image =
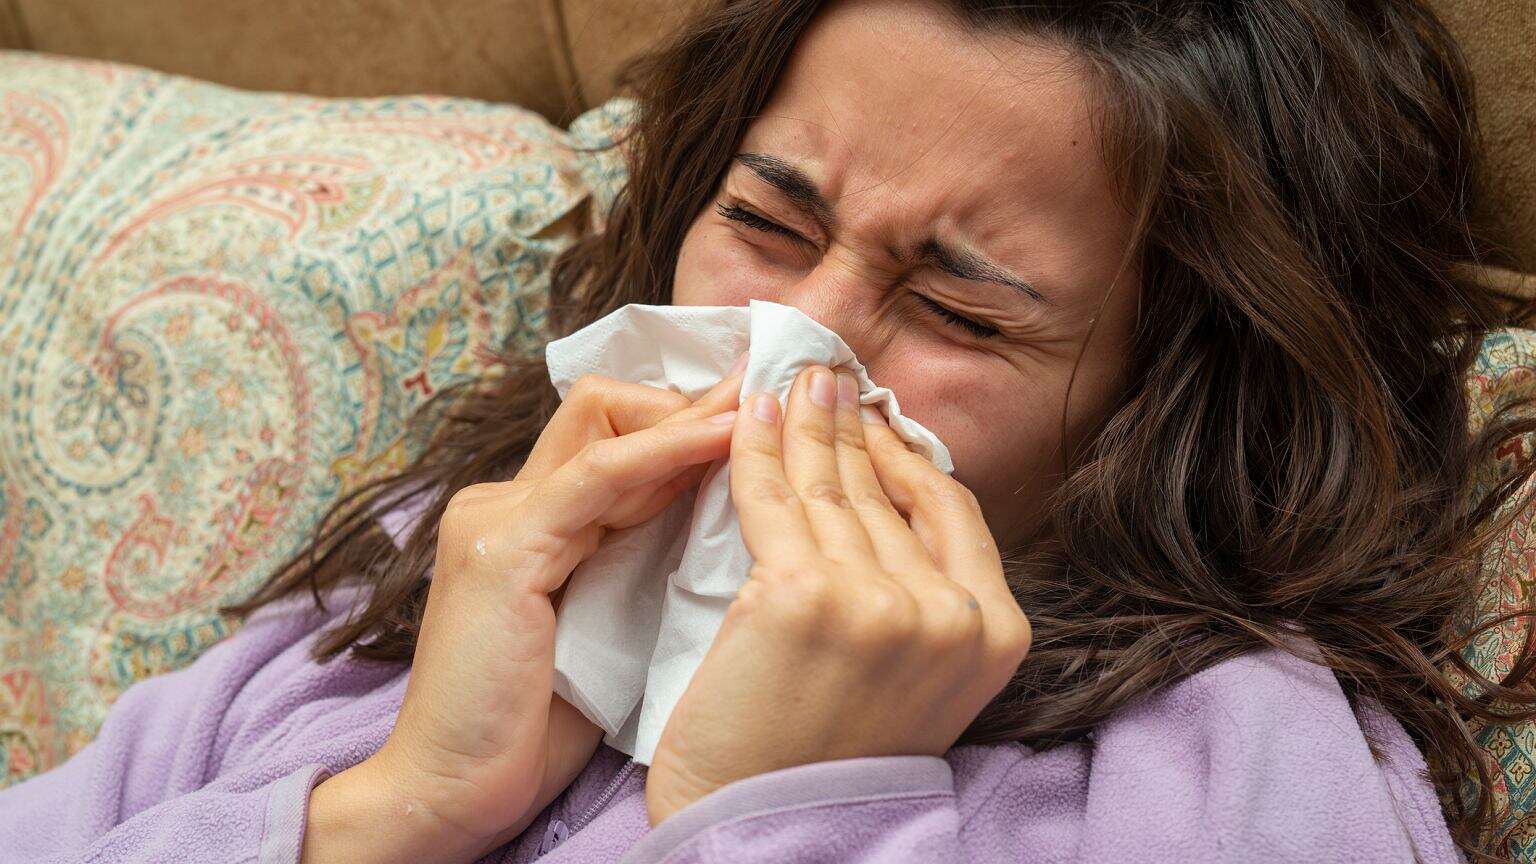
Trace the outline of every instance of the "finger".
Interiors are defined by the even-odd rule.
[[[594,375],[584,375],[577,380],[536,441],[520,473],[532,478],[542,478],[555,471],[590,441],[616,437],[649,428],[692,404],[685,396],[671,391]]]
[[[738,413],[730,450],[730,482],[732,501],[738,515],[743,540],[753,558],[793,566],[819,560],[819,550],[800,499],[789,484],[784,472],[780,425],[780,408],[777,398],[769,393],[757,393],[747,400]]]
[[[708,463],[681,468],[672,476],[664,479],[645,501],[636,507],[609,513],[616,518],[612,527],[625,527],[643,522],[658,513],[681,492],[697,487],[709,467]],[[657,425],[666,425],[691,422],[727,411],[734,411],[739,400],[739,390],[745,367],[746,355],[744,351],[728,375],[691,406],[675,413]]]
[[[877,569],[878,561],[868,535],[846,494],[838,466],[836,416],[838,385],[835,375],[824,366],[812,365],[801,372],[789,391],[782,440],[785,476],[800,499],[812,532],[823,556],[831,560]]]
[[[839,394],[837,422],[837,449],[838,469],[848,498],[869,537],[881,568],[901,581],[912,575],[931,572],[936,566],[901,514],[895,508],[881,487],[865,444],[863,408],[858,403],[857,381],[850,373],[839,373]],[[870,407],[866,410],[873,415],[873,422],[885,423],[877,408]]]
[[[650,428],[681,411],[687,410],[692,404],[687,397],[672,390],[592,375],[580,378],[566,398],[566,403],[587,401],[593,417],[607,420],[607,431],[615,437]],[[590,382],[587,387],[578,392],[584,382]]]
[[[608,528],[621,529],[638,525],[656,516],[676,499],[678,495],[697,488],[714,462],[687,466],[676,471],[673,475],[656,482],[647,494],[645,486],[638,488],[628,498],[623,498],[602,514],[601,520]]]
[[[887,423],[871,423],[864,426],[865,437],[879,484],[898,511],[906,515],[912,530],[941,572],[967,589],[984,605],[1006,602],[1018,606],[1003,576],[999,553],[975,496],[963,485],[934,466],[928,459],[910,450]]]
[[[591,525],[625,492],[675,476],[681,468],[722,458],[729,452],[733,415],[727,414],[720,418],[708,418],[688,423],[657,426],[620,437],[591,442],[576,456],[540,482],[534,493],[542,505],[525,513],[524,525],[533,535],[556,539],[571,537]]]
[[[617,504],[604,514],[614,520],[609,522],[611,527],[629,527],[615,523],[619,520],[625,520],[630,524],[638,524],[657,514],[680,493],[698,487],[712,466],[711,462],[681,466],[674,469],[671,475],[665,476],[651,484],[656,487],[642,503],[629,502],[631,506],[622,507]],[[519,485],[516,481],[492,481],[463,488],[455,497],[466,503],[491,498],[502,498],[515,491]],[[528,488],[525,484],[522,494],[517,495],[516,500],[526,499]]]

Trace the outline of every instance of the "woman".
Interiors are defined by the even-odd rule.
[[[642,110],[627,149],[632,175],[603,232],[578,242],[553,272],[552,331],[564,335],[629,302],[725,305],[761,298],[796,306],[834,330],[956,458],[952,479],[905,450],[879,417],[859,417],[834,369],[807,368],[784,404],[740,391],[740,368],[697,402],[656,389],[587,378],[560,404],[539,357],[506,356],[506,373],[455,403],[455,422],[413,469],[343,501],[309,551],[249,602],[245,628],[186,670],[134,686],[113,708],[100,739],[64,766],[0,795],[0,849],[7,860],[612,861],[1456,860],[1499,853],[1488,801],[1433,794],[1486,774],[1462,715],[1528,717],[1533,699],[1510,682],[1483,682],[1502,707],[1463,697],[1439,667],[1455,660],[1449,622],[1467,609],[1494,514],[1524,477],[1474,502],[1465,480],[1492,448],[1533,426],[1506,417],[1469,437],[1461,382],[1487,330],[1518,320],[1517,311],[1459,268],[1490,254],[1469,214],[1479,152],[1468,77],[1454,43],[1418,2],[1317,0],[1002,3],[983,0],[735,0],[703,11],[628,77]],[[599,743],[600,732],[550,690],[553,622],[563,580],[611,529],[644,522],[725,456],[754,570],[645,769]],[[382,509],[404,526],[399,547],[372,520]]]

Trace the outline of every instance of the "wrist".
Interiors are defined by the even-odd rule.
[[[648,774],[645,795],[646,810],[649,826],[654,829],[670,818],[675,813],[685,808],[719,788],[722,784],[709,781],[685,770],[656,771],[654,763]]]
[[[425,795],[390,772],[385,764],[369,759],[321,782],[311,792],[300,864],[329,864],[333,862],[356,862],[360,864],[393,864],[429,860],[445,862],[472,862],[496,847],[496,838],[477,838],[444,823]]]

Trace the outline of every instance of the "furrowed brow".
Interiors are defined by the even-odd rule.
[[[796,166],[776,156],[760,153],[744,152],[732,157],[747,167],[762,180],[780,191],[794,204],[811,216],[822,230],[830,233],[836,222],[831,205],[808,174]],[[950,246],[933,237],[916,244],[914,257],[932,264],[944,272],[961,279],[990,282],[1012,288],[1038,302],[1046,302],[1044,296],[1032,285],[993,261],[971,250]]]
[[[767,154],[744,152],[738,154],[733,158],[749,168],[762,180],[778,189],[793,203],[810,215],[824,231],[830,231],[835,222],[831,205],[807,173],[781,158]]]
[[[959,278],[975,281],[986,281],[1012,288],[1039,302],[1045,302],[1045,298],[1035,287],[984,256],[966,249],[951,247],[936,239],[930,238],[917,244],[915,257],[932,263],[944,272]]]

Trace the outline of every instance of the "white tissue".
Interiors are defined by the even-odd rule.
[[[611,533],[593,555],[571,574],[558,615],[555,640],[555,691],[606,731],[605,742],[648,766],[667,719],[705,655],[736,592],[746,580],[753,561],[742,540],[730,496],[728,459],[719,461],[709,470],[695,495],[681,495],[668,509],[642,525]],[[953,470],[949,450],[927,429],[901,414],[893,392],[875,385],[842,339],[794,307],[753,299],[747,307],[628,305],[545,348],[550,378],[563,399],[578,377],[589,373],[672,390],[696,400],[721,379],[742,351],[751,348],[741,396],[761,391],[776,392],[782,405],[797,373],[810,363],[845,369],[857,377],[863,404],[879,405],[900,437],[916,447],[946,474]]]

